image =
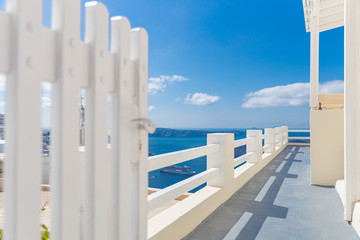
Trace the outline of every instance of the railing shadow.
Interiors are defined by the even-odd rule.
[[[294,146],[288,146],[264,168],[240,189],[223,205],[216,210],[212,215],[207,218],[200,227],[184,239],[222,239],[226,240],[235,239],[255,239],[259,233],[268,217],[282,219],[286,219],[289,209],[285,206],[279,206],[274,203],[280,191],[285,179],[294,179],[299,175],[288,173],[293,163],[302,162],[301,160],[297,160],[296,157],[300,152],[300,147]]]
[[[241,197],[241,190],[232,197],[229,204],[240,204],[242,210],[243,208],[243,213],[247,212],[252,214],[247,222],[241,230],[236,239],[255,239],[262,227],[265,221],[268,217],[285,219],[287,216],[288,208],[281,206],[275,205],[274,202],[286,178],[297,178],[299,175],[291,174],[289,173],[289,169],[294,162],[301,162],[301,160],[294,159],[299,152],[300,147],[295,147],[294,152],[288,147],[272,162],[252,180],[251,185],[255,184],[258,186],[252,189],[252,194],[245,199]],[[262,187],[260,191],[258,187]],[[249,190],[251,193],[251,188]]]

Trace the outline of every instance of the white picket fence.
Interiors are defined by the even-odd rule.
[[[146,239],[147,225],[147,191],[148,181],[147,170],[148,134],[146,130],[153,127],[147,120],[148,40],[147,32],[142,28],[131,29],[129,21],[124,17],[111,17],[111,46],[109,46],[109,15],[105,5],[95,2],[90,2],[85,5],[85,43],[80,40],[81,0],[52,0],[52,25],[51,30],[42,26],[43,0],[6,0],[6,11],[0,11],[0,74],[5,74],[7,78],[6,89],[6,120],[5,201],[4,240],[40,239],[40,201],[41,155],[40,148],[41,108],[40,103],[42,82],[46,81],[52,83],[52,97],[51,196],[50,200],[51,212],[51,240],[91,239]],[[79,152],[79,92],[81,88],[86,90],[86,146]],[[111,94],[111,151],[108,150],[108,94]]]

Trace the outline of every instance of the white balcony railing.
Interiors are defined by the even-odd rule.
[[[205,183],[208,183],[212,180],[220,177],[217,182],[217,186],[225,187],[225,179],[228,177],[223,174],[230,174],[234,177],[234,168],[245,163],[251,163],[256,164],[262,160],[262,154],[271,154],[281,147],[287,144],[287,127],[281,127],[273,129],[267,127],[263,135],[261,130],[247,130],[247,137],[234,141],[234,134],[224,133],[208,134],[208,145],[204,146],[175,152],[148,157],[148,171],[150,171],[177,164],[204,156],[207,156],[207,163],[208,167],[206,171],[197,174],[184,180],[156,192],[148,196],[148,211],[151,211],[161,206],[167,202]],[[231,160],[233,163],[232,171],[229,172],[226,168],[226,162],[228,159],[224,150],[229,148],[234,149],[242,146],[246,146],[246,153],[238,157],[234,158],[234,153],[232,152]],[[264,138],[265,145],[261,146]]]
[[[152,210],[190,190],[203,184],[220,174],[219,168],[212,168],[168,187],[159,191],[148,196],[148,211]],[[219,152],[220,148],[219,144],[211,144],[203,147],[194,148],[186,150],[180,151],[149,157],[148,162],[149,171],[150,171],[176,164],[215,153]]]
[[[148,158],[148,171],[152,171],[157,169],[176,164],[197,158],[205,156],[212,153],[219,152],[220,148],[219,144],[210,144],[212,145],[207,145],[202,147],[194,148],[180,151],[169,153],[153,156]]]
[[[196,228],[195,222],[200,222],[234,193],[250,179],[255,174],[259,171],[287,145],[288,141],[288,127],[278,127],[276,128],[266,128],[263,135],[261,130],[247,130],[245,139],[234,140],[234,135],[230,133],[222,133],[208,134],[207,139],[207,145],[200,147],[154,156],[148,157],[148,171],[151,171],[197,158],[207,156],[207,170],[190,177],[184,180],[148,195],[148,211],[158,212],[155,215],[152,213],[148,223],[148,239],[167,239],[171,238],[178,239],[182,238],[189,233],[187,229]],[[194,193],[189,197],[176,203],[170,207],[166,203],[177,198],[192,189],[195,188],[205,183],[207,184],[204,188]],[[235,158],[235,148],[246,146],[246,153],[240,156]],[[208,201],[212,203],[211,207],[206,205]],[[154,209],[162,207],[160,211]],[[202,209],[198,213],[196,209]]]

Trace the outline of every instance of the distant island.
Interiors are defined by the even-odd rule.
[[[229,129],[217,129],[201,130],[185,129],[181,129],[161,128],[157,128],[155,132],[153,134],[149,134],[150,137],[198,137],[207,136],[207,134],[212,133],[217,133],[221,132],[226,133],[234,133],[235,136],[245,136],[246,134],[246,129],[237,129],[233,130]]]

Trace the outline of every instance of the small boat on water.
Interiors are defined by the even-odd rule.
[[[185,165],[186,166],[182,166],[184,167],[174,165],[172,166],[165,167],[161,169],[160,168],[160,172],[170,173],[174,174],[185,175],[194,175],[195,173],[195,171],[192,171],[190,167]]]

